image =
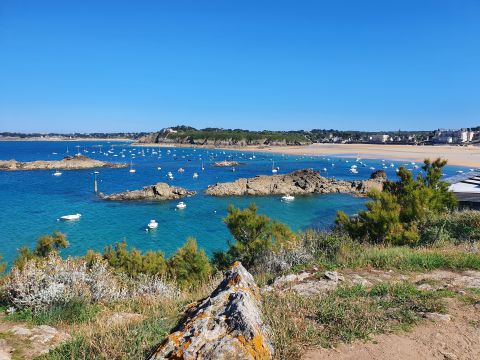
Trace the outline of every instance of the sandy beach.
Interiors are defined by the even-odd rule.
[[[342,157],[357,157],[375,159],[383,159],[413,161],[422,161],[426,158],[434,159],[440,157],[448,160],[448,164],[476,168],[480,167],[480,147],[472,146],[424,146],[402,145],[360,144],[314,144],[306,146],[283,147],[241,148],[242,150],[301,155],[334,155]]]

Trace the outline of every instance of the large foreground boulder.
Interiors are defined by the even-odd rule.
[[[268,338],[269,330],[262,320],[260,308],[260,293],[251,274],[237,261],[226,274],[224,279],[209,297],[188,308],[184,317],[173,331],[157,348],[149,360],[170,359],[195,359],[214,360],[247,359],[271,359],[273,355],[273,348]]]
[[[284,194],[298,195],[339,193],[346,193],[361,196],[366,196],[370,190],[382,190],[386,177],[379,173],[375,174],[370,180],[338,180],[321,176],[319,172],[309,169],[304,170],[298,170],[288,174],[267,176],[263,175],[252,178],[242,178],[233,182],[219,183],[209,186],[206,191],[206,194],[214,196],[235,196],[254,195],[258,196],[271,195],[286,195]]]
[[[117,201],[155,201],[174,200],[195,195],[196,191],[190,191],[180,187],[170,186],[168,184],[160,182],[154,185],[147,186],[142,189],[104,195],[103,193],[99,193],[99,197],[104,200]]]

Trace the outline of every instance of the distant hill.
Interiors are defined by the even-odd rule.
[[[308,133],[303,131],[252,131],[237,129],[233,129],[207,128],[198,130],[192,127],[182,126],[176,127],[162,129],[161,131],[152,133],[139,138],[136,143],[166,143],[177,144],[200,145],[223,146],[269,145],[277,145],[281,146],[296,145],[305,145],[313,143],[307,136]]]

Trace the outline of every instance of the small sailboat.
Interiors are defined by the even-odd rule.
[[[63,173],[58,170],[56,170],[53,174],[53,176],[61,176],[62,174]]]
[[[68,221],[75,220],[79,220],[81,216],[81,214],[77,213],[78,214],[74,214],[61,216],[59,220]]]
[[[130,173],[134,173],[137,171],[133,168],[133,164],[131,160],[131,162],[129,172]]]
[[[158,222],[155,221],[157,220],[152,219],[147,225],[148,229],[151,230],[156,229],[158,226]]]
[[[272,173],[277,173],[278,171],[277,167],[276,169],[274,165],[274,160],[272,160],[272,171],[271,169]]]
[[[280,198],[284,201],[291,201],[295,200],[295,197],[291,195],[288,194],[281,197],[283,198]]]
[[[177,210],[178,209],[185,209],[187,205],[182,201],[180,202],[176,205]]]

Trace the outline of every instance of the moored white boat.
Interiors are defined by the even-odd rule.
[[[62,174],[63,173],[57,170],[53,173],[53,176],[61,176]]]
[[[130,173],[135,173],[136,171],[133,167],[133,162],[131,161],[129,172]]]
[[[82,214],[76,213],[78,214],[65,215],[60,217],[60,220],[66,220],[64,221],[72,220],[76,220],[80,219],[81,215]]]
[[[273,164],[275,164],[273,160],[272,161],[272,171],[271,169],[272,173],[277,173],[278,171],[278,169],[274,167],[276,166]]]
[[[156,229],[158,226],[158,222],[155,222],[157,221],[152,219],[147,225],[148,229],[153,230],[151,229]]]
[[[282,196],[281,200],[282,199],[284,201],[291,201],[295,200],[295,197],[291,195],[287,195],[289,194]]]
[[[181,209],[185,209],[187,205],[182,201],[180,202],[176,205],[176,208]]]

